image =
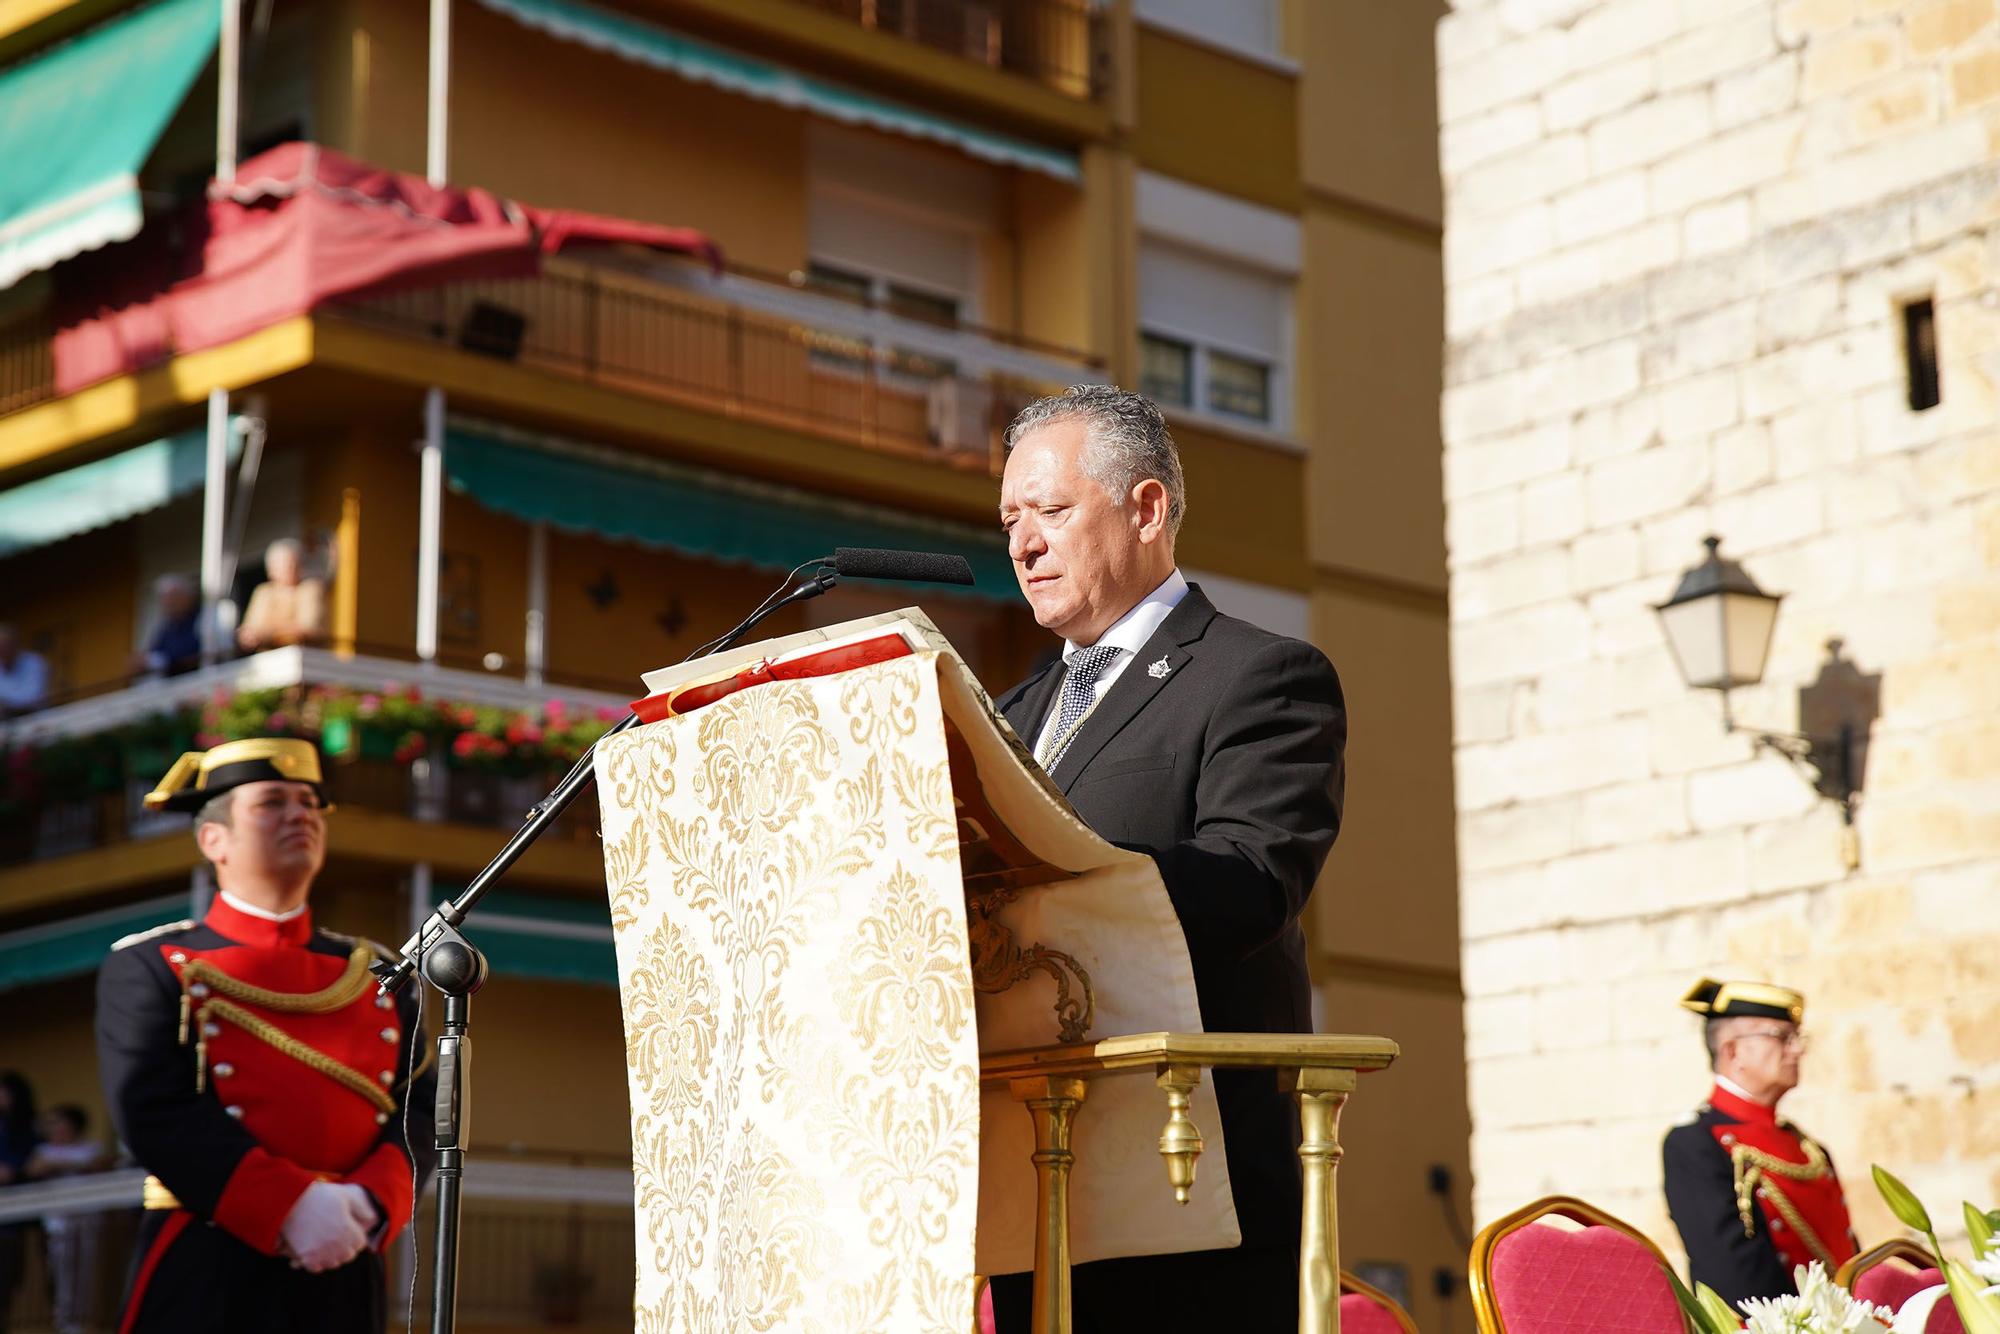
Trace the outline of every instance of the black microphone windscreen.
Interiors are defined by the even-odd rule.
[[[845,577],[900,581],[934,582],[967,585],[975,583],[970,563],[963,556],[903,550],[841,547],[834,550],[833,562],[836,572]]]

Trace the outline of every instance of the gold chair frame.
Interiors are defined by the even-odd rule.
[[[1863,1273],[1891,1259],[1900,1259],[1920,1270],[1938,1268],[1937,1259],[1922,1246],[1907,1238],[1893,1238],[1868,1249],[1850,1258],[1839,1267],[1834,1276],[1835,1283],[1851,1292],[1855,1280]]]
[[[1493,1256],[1499,1242],[1510,1234],[1547,1216],[1559,1216],[1587,1226],[1610,1227],[1641,1242],[1667,1276],[1674,1272],[1660,1249],[1650,1239],[1627,1222],[1573,1196],[1545,1196],[1489,1224],[1475,1236],[1469,1256],[1469,1283],[1478,1334],[1506,1334],[1490,1272]]]
[[[1339,1292],[1363,1296],[1385,1309],[1407,1334],[1419,1334],[1419,1330],[1409,1312],[1390,1295],[1361,1279],[1346,1269],[1340,1269],[1339,1274]]]

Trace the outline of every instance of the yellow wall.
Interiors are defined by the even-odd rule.
[[[1302,196],[1298,170],[1299,108],[1296,80],[1290,75],[1141,24],[1137,33],[1137,124],[1132,141],[1141,166],[1274,208],[1296,211]]]
[[[1303,591],[1310,582],[1304,547],[1305,512],[1301,502],[1306,469],[1300,456],[1184,420],[1174,420],[1170,429],[1181,451],[1189,499],[1189,518],[1176,552],[1182,563],[1248,580]]]
[[[125,676],[134,649],[135,600],[138,596],[133,525],[121,524],[20,554],[0,563],[0,580],[8,590],[0,617],[15,624],[28,648],[39,647],[46,636],[50,643],[51,690],[56,693],[104,683]]]

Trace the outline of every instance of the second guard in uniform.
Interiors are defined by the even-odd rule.
[[[1742,1299],[1794,1293],[1793,1268],[1819,1259],[1831,1276],[1857,1249],[1838,1176],[1825,1149],[1777,1113],[1777,1102],[1797,1084],[1805,1040],[1800,1028],[1805,1003],[1799,993],[1766,983],[1702,980],[1680,1003],[1705,1019],[1704,1035],[1715,1077],[1713,1090],[1691,1119],[1671,1129],[1664,1141],[1664,1182],[1670,1212],[1688,1253],[1691,1281],[1707,1284],[1734,1307]]]
[[[308,742],[260,737],[182,757],[146,801],[154,809],[197,811],[195,840],[214,867],[219,893],[202,922],[181,922],[120,941],[100,968],[96,1041],[104,1087],[121,1137],[148,1172],[143,1221],[119,1332],[354,1334],[384,1330],[388,1299],[381,1251],[407,1226],[431,1155],[432,1087],[412,996],[381,997],[368,970],[380,947],[314,928],[307,899],[325,856],[327,807],[318,754]]]

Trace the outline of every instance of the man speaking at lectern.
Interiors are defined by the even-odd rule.
[[[998,706],[1084,820],[1104,839],[1154,857],[1188,942],[1204,1026],[1211,1031],[1310,1032],[1310,990],[1300,912],[1338,833],[1347,717],[1336,673],[1320,650],[1221,613],[1176,567],[1175,540],[1186,506],[1181,461],[1157,406],[1141,396],[1112,386],[1085,385],[1027,406],[1010,426],[999,513],[1017,576],[1039,624],[1064,639],[1063,658],[1005,693]],[[1300,1199],[1296,1109],[1269,1070],[1212,1071],[1243,1242],[1239,1249],[1096,1262],[1074,1270],[1075,1329],[1228,1328],[1243,1334],[1296,1328]],[[1001,1330],[1027,1329],[1030,1277],[995,1281],[996,1314]]]

